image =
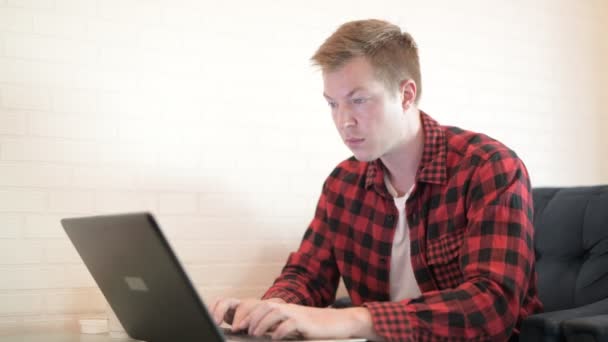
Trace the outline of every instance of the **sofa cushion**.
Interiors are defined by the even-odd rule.
[[[592,187],[558,188],[534,188],[533,193],[535,212],[534,218],[535,234],[535,246],[539,296],[545,307],[545,311],[564,310],[588,304],[608,297],[608,186],[594,186]]]

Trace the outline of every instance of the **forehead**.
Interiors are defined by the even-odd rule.
[[[370,90],[376,89],[380,84],[376,76],[372,66],[364,57],[357,57],[352,59],[340,67],[334,70],[323,71],[324,93],[331,97],[337,97],[344,96],[354,89],[357,88],[362,88]]]

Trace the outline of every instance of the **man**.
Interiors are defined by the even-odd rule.
[[[377,20],[347,22],[323,43],[312,59],[322,69],[324,90],[338,133],[355,156],[338,165],[325,181],[314,218],[305,233],[299,250],[291,254],[281,274],[261,300],[221,299],[210,307],[216,322],[226,321],[235,330],[245,330],[254,335],[270,334],[277,339],[286,337],[327,338],[363,337],[372,340],[403,341],[479,341],[516,339],[522,319],[543,309],[537,295],[533,242],[531,188],[526,168],[514,152],[487,136],[452,127],[441,126],[417,107],[421,92],[420,70],[416,45],[411,36],[390,23]],[[354,307],[345,309],[326,308],[333,302],[341,275]]]

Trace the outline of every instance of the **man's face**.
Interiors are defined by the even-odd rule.
[[[396,91],[392,92],[388,90],[382,82],[376,78],[371,64],[364,57],[356,57],[337,70],[323,73],[324,87],[324,95],[331,109],[333,120],[343,141],[359,161],[372,161],[390,152],[403,138],[404,111],[402,105],[402,96]]]

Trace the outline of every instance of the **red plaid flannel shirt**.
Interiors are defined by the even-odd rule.
[[[299,250],[291,254],[281,274],[263,298],[280,297],[288,302],[312,306],[327,306],[333,302],[341,275],[354,305],[363,305],[369,309],[376,332],[389,341],[503,341],[518,333],[522,318],[543,310],[537,294],[533,241],[533,206],[529,179],[525,166],[513,151],[489,137],[454,127],[441,126],[426,114],[421,112],[424,134],[423,156],[416,177],[416,183],[406,203],[406,217],[409,225],[411,260],[416,279],[422,293],[420,297],[394,302],[389,301],[389,269],[393,236],[396,228],[398,212],[384,182],[381,161],[361,162],[351,158],[338,165],[324,184],[314,218],[305,233]]]

